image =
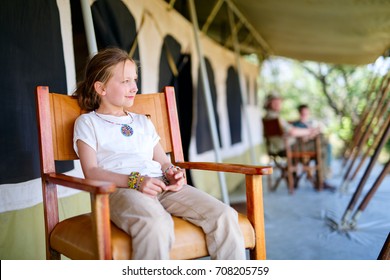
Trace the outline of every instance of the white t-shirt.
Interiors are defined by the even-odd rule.
[[[132,172],[139,172],[143,175],[154,177],[162,176],[161,164],[153,160],[153,149],[160,139],[152,122],[146,116],[132,113],[131,114],[134,120],[129,116],[118,117],[114,116],[100,114],[97,116],[95,112],[90,112],[79,116],[75,122],[74,129],[73,143],[76,154],[78,155],[77,145],[76,144],[77,140],[81,140],[87,144],[96,151],[98,166],[104,169],[121,174],[129,174]],[[133,130],[133,134],[129,136],[122,135],[120,124],[128,124]]]

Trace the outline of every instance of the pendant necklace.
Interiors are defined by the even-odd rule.
[[[119,125],[121,126],[121,129],[120,129],[123,136],[128,137],[132,136],[133,134],[133,128],[129,125],[133,123],[134,119],[130,112],[125,112],[124,110],[124,113],[131,117],[131,122],[128,124],[118,123],[111,121],[105,119],[98,115],[99,114],[95,112],[97,111],[93,111],[98,118],[102,119],[102,120],[112,124]]]

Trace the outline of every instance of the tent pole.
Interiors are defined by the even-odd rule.
[[[387,96],[387,92],[390,87],[390,76],[387,77],[386,83],[382,83],[380,90],[381,94],[380,99],[377,104],[378,106],[375,110],[373,114],[359,140],[354,152],[350,154],[349,161],[349,165],[344,175],[341,189],[342,191],[346,191],[349,183],[351,180],[350,173],[357,159],[360,155],[363,148],[369,138],[369,136],[373,134],[374,127],[378,126],[378,122],[382,119],[384,115],[390,107],[390,103],[386,101]]]
[[[237,36],[237,30],[235,26],[234,20],[234,16],[233,12],[231,8],[231,3],[229,0],[228,5],[228,12],[230,27],[231,27],[232,37],[235,54],[237,70],[239,78],[239,82],[241,94],[242,104],[241,104],[245,119],[246,124],[249,143],[251,151],[251,158],[252,164],[256,164],[256,152],[253,145],[252,136],[249,121],[249,115],[246,108],[247,102],[247,97],[243,77],[244,79],[244,74],[242,70],[240,59],[240,48]]]
[[[383,168],[382,171],[378,177],[377,178],[375,182],[365,196],[360,204],[358,208],[353,215],[349,224],[349,228],[354,229],[356,229],[357,225],[357,221],[362,213],[365,209],[384,179],[388,174],[390,169],[390,161],[389,159]]]
[[[379,143],[375,150],[373,155],[355,191],[343,215],[341,222],[341,227],[344,228],[347,224],[350,217],[359,197],[363,190],[364,186],[367,181],[368,177],[369,177],[374,166],[377,161],[378,158],[381,151],[389,138],[390,134],[390,123],[388,123],[387,127],[382,135]]]
[[[207,34],[209,26],[210,26],[221,7],[224,2],[224,0],[218,0],[218,1],[214,6],[211,12],[202,28],[202,32],[206,34]]]
[[[194,1],[195,0],[189,0],[190,13],[193,27],[197,52],[199,59],[201,74],[202,84],[205,97],[209,123],[211,130],[211,134],[214,148],[215,156],[217,162],[221,163],[222,161],[220,153],[219,141],[218,139],[216,121],[214,116],[213,105],[211,95],[210,87],[205,61],[200,43],[199,32],[199,28]],[[218,172],[222,198],[222,201],[227,204],[229,204],[229,197],[227,189],[226,182],[225,174],[221,172]]]
[[[230,8],[234,13],[244,24],[248,30],[252,33],[254,38],[261,47],[263,51],[262,50],[263,54],[272,54],[272,50],[268,44],[248,21],[245,17],[238,9],[231,0],[223,0],[228,3]]]
[[[92,17],[91,8],[88,0],[80,0],[81,7],[82,11],[84,24],[85,28],[85,31],[87,39],[88,49],[90,57],[97,53],[98,49],[97,48],[96,38],[94,28]]]

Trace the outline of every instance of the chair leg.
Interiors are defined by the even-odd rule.
[[[271,189],[271,191],[275,191],[283,178],[285,177],[284,172],[283,170],[281,176],[278,177],[275,182]]]
[[[317,137],[315,142],[317,154],[316,155],[316,162],[317,185],[317,189],[318,191],[322,191],[324,186],[324,181],[323,166],[322,155],[320,138],[318,137]]]
[[[253,226],[255,230],[256,245],[250,252],[251,259],[258,260],[266,260],[266,245],[265,238],[264,215],[263,197],[262,184],[262,175],[246,175],[246,184],[247,206],[247,216],[249,220]]]
[[[287,178],[288,190],[290,194],[293,194],[294,192],[294,178],[293,171],[291,167],[288,167],[287,174]]]
[[[61,254],[54,250],[50,248],[49,250],[48,248],[47,257],[46,255],[47,260],[60,260],[61,258]]]
[[[275,183],[272,184],[272,175],[268,176],[268,182],[269,190],[271,191],[275,191],[279,185],[281,181],[287,177],[287,168],[283,164],[279,162],[277,158],[273,158],[274,168],[274,170],[280,170],[281,174],[277,178],[275,182]],[[275,175],[275,172],[274,173]]]
[[[313,180],[313,183],[317,191],[322,191],[324,186],[324,181],[323,174],[321,166],[320,166],[316,164],[316,173],[315,180]]]

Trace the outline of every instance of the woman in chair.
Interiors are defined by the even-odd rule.
[[[113,222],[132,237],[133,259],[169,259],[169,253],[174,241],[174,227],[171,215],[179,216],[202,228],[205,233],[208,250],[212,259],[245,259],[244,240],[238,222],[238,215],[235,210],[207,193],[185,184],[185,173],[179,168],[172,165],[159,142],[160,138],[150,120],[146,116],[128,112],[124,108],[132,107],[137,90],[137,67],[135,62],[129,58],[126,52],[116,48],[110,48],[97,53],[88,63],[85,74],[85,80],[79,83],[75,93],[77,95],[80,107],[89,112],[77,118],[74,129],[74,148],[80,159],[85,178],[114,182],[118,188],[110,197],[110,214]]]

